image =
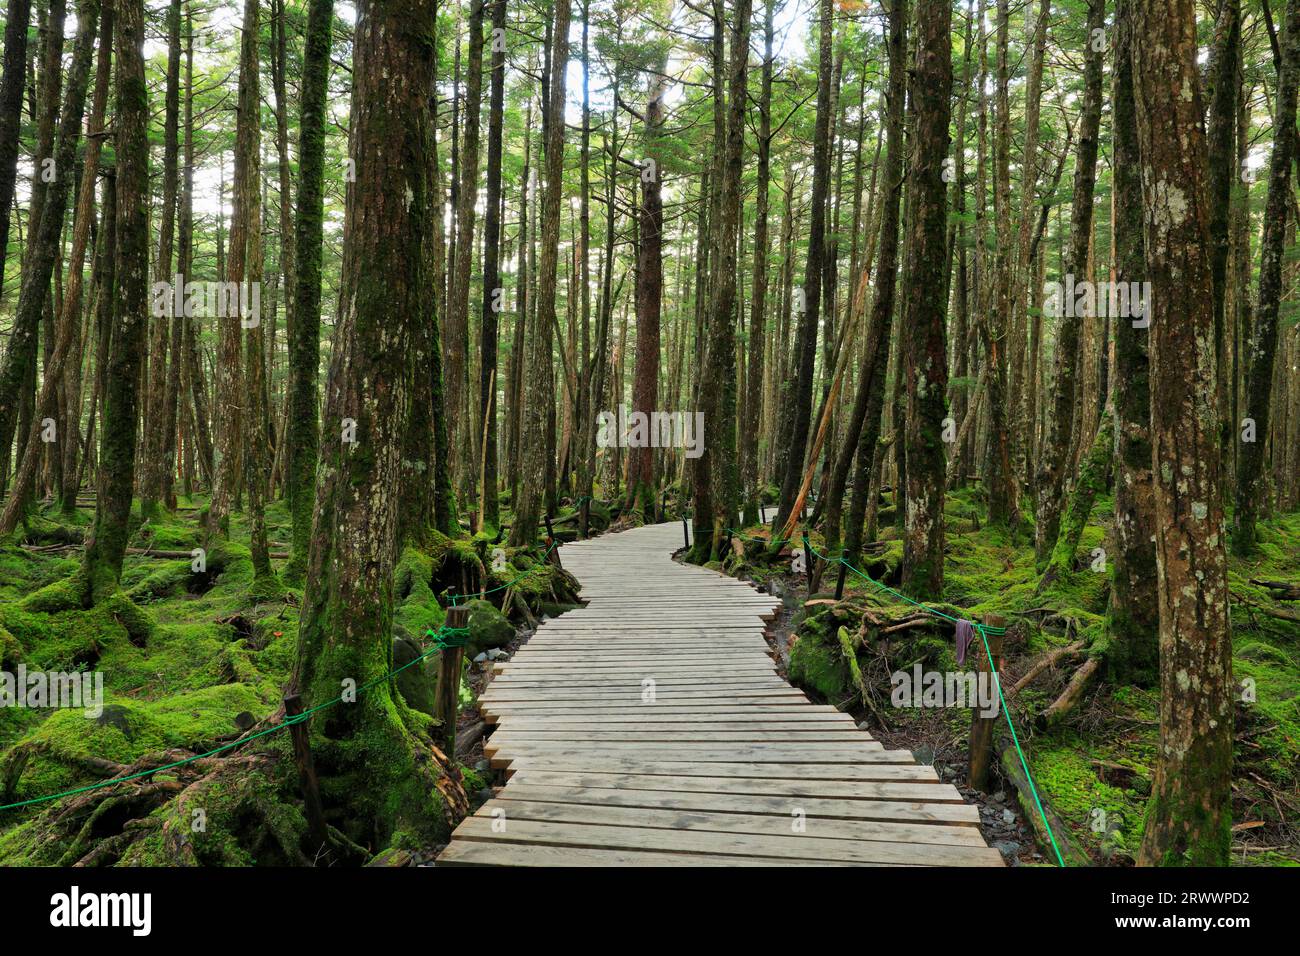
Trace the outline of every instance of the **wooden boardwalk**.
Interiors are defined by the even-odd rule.
[[[456,829],[438,864],[553,865],[1004,865],[1000,852],[987,846],[978,828],[978,810],[907,751],[889,751],[832,706],[817,705],[779,677],[762,632],[781,602],[717,572],[675,563],[670,554],[683,543],[681,525],[663,523],[563,546],[562,563],[579,579],[587,606],[545,623],[495,675],[480,701],[483,714],[496,727],[485,747],[493,765],[509,775],[505,787]]]

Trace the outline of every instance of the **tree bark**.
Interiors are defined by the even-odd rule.
[[[1132,46],[1142,178],[1147,271],[1152,283],[1151,344],[1151,399],[1161,683],[1160,740],[1151,801],[1139,857],[1139,864],[1226,865],[1229,851],[1233,712],[1225,544],[1215,397],[1215,365],[1203,113],[1197,64],[1196,20],[1193,0],[1136,0],[1134,22],[1142,25],[1141,41]],[[1300,0],[1289,0],[1289,19],[1300,9]]]
[[[904,346],[900,372],[906,380],[907,410],[905,427],[906,445],[905,525],[902,587],[916,596],[941,596],[943,584],[945,454],[942,432],[947,411],[947,380],[943,270],[946,254],[947,196],[943,173],[949,145],[950,98],[952,82],[950,22],[952,5],[946,0],[921,0],[917,9],[916,63],[911,94],[912,123],[915,140],[911,170],[910,221],[906,250],[907,272],[904,289]]]
[[[334,5],[333,0],[309,0],[303,59],[299,133],[299,179],[295,213],[295,248],[297,255],[294,318],[288,329],[289,364],[289,409],[286,454],[286,493],[292,517],[292,556],[284,574],[287,581],[299,581],[306,570],[306,558],[310,549],[319,440],[317,384],[320,359],[321,264],[323,233],[324,133]]]
[[[98,602],[118,588],[129,531],[139,413],[139,381],[149,313],[148,282],[149,236],[147,218],[149,163],[147,133],[149,116],[143,52],[145,35],[143,0],[116,0],[114,51],[116,191],[115,279],[116,287],[110,362],[105,375],[104,411],[100,451],[100,473],[94,523],[84,557],[88,602]]]

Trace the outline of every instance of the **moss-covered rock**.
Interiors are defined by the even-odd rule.
[[[471,656],[492,648],[502,648],[513,640],[516,634],[514,626],[503,613],[486,600],[472,600],[466,605],[469,609],[469,647]]]

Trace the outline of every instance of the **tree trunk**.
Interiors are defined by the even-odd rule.
[[[288,330],[289,369],[289,410],[286,440],[286,493],[292,517],[292,556],[284,574],[287,581],[299,581],[306,570],[306,557],[310,549],[319,440],[317,384],[320,354],[321,263],[323,236],[324,129],[334,6],[333,0],[310,0],[303,53],[299,134],[299,179],[295,213],[296,276],[294,319]]]
[[[797,368],[794,372],[792,393],[785,397],[791,404],[788,438],[783,434],[778,440],[784,447],[785,460],[777,514],[772,527],[778,529],[785,527],[792,512],[802,477],[810,427],[812,393],[821,297],[822,259],[825,242],[825,206],[829,189],[831,92],[833,33],[833,5],[831,0],[819,0],[819,51],[817,107],[813,145],[813,184],[810,213],[810,226],[804,284],[799,297],[802,305],[795,345]]]
[[[149,236],[147,218],[149,163],[147,135],[149,116],[143,52],[145,36],[143,0],[115,0],[117,17],[114,40],[115,136],[116,177],[115,220],[116,288],[110,361],[105,376],[104,411],[100,451],[100,474],[94,523],[84,557],[89,602],[97,602],[118,588],[129,532],[139,413],[139,382],[149,314],[148,281]]]
[[[528,382],[523,430],[525,473],[510,539],[512,546],[532,544],[541,518],[552,460],[548,440],[548,410],[553,410],[553,374],[552,331],[555,327],[560,212],[563,186],[564,112],[570,7],[569,0],[558,0],[555,11],[546,105],[545,154],[545,186],[541,199],[540,258],[537,273],[536,313],[533,325],[527,370]]]
[[[402,473],[401,461],[410,376],[406,367],[413,327],[426,310],[431,283],[426,261],[429,105],[433,85],[432,48],[433,0],[362,0],[357,5],[350,139],[356,175],[346,206],[340,308],[323,413],[321,482],[317,492],[317,533],[312,536],[293,683],[310,705],[325,705],[344,693],[344,702],[313,721],[313,747],[329,780],[324,790],[340,803],[352,839],[376,847],[387,847],[394,833],[407,828],[422,839],[446,838],[436,790],[437,765],[383,676],[391,664],[393,584]],[[354,702],[347,702],[349,688],[359,691]],[[345,418],[355,423],[355,432],[343,428]]]
[[[630,448],[625,510],[638,512],[646,522],[653,521],[656,507],[654,463],[655,449],[652,445],[652,416],[658,405],[658,385],[660,362],[660,313],[663,288],[663,218],[658,137],[663,120],[663,96],[665,84],[661,76],[653,75],[650,80],[644,123],[645,155],[640,173],[642,199],[637,254],[636,314],[637,318],[636,358],[633,379],[632,412],[645,415],[644,442]]]
[[[484,223],[484,247],[479,404],[480,418],[485,424],[481,434],[482,482],[478,528],[494,535],[499,523],[496,392],[498,313],[505,308],[505,291],[500,286],[499,264],[501,224],[500,220],[504,94],[506,0],[495,0],[492,12],[491,76],[487,157],[487,186]]]
[[[1074,417],[1079,351],[1079,321],[1062,314],[1059,318],[1055,357],[1055,381],[1051,407],[1043,409],[1049,416],[1048,435],[1045,441],[1037,487],[1036,555],[1041,563],[1047,560],[1057,537],[1067,472],[1073,460],[1072,422]],[[1084,65],[1084,96],[1080,115],[1071,218],[1070,248],[1064,271],[1063,284],[1071,278],[1081,282],[1086,279],[1091,235],[1102,94],[1102,61],[1104,44],[1098,38],[1104,26],[1104,0],[1088,0],[1087,41]]]
[[[911,100],[915,146],[911,168],[910,221],[906,251],[907,275],[904,290],[904,360],[899,368],[906,381],[906,477],[903,588],[916,596],[940,596],[943,585],[945,453],[942,435],[947,409],[947,381],[943,268],[946,257],[947,198],[943,175],[949,144],[950,96],[952,83],[950,26],[951,4],[946,0],[921,0],[917,9],[916,63]]]
[[[1236,489],[1232,543],[1233,553],[1244,557],[1254,551],[1256,544],[1256,525],[1264,492],[1262,481],[1266,444],[1269,435],[1280,307],[1284,289],[1283,262],[1287,245],[1287,217],[1292,198],[1292,166],[1295,156],[1297,85],[1300,78],[1300,7],[1294,0],[1288,0],[1273,126],[1274,144],[1270,165],[1268,193],[1261,244],[1259,289],[1246,377],[1246,403],[1243,412],[1242,441]]]
[[[1142,177],[1147,271],[1152,283],[1151,344],[1151,399],[1161,683],[1160,740],[1152,796],[1139,858],[1141,864],[1227,865],[1229,852],[1233,713],[1225,546],[1215,394],[1215,366],[1203,114],[1197,65],[1196,22],[1193,0],[1136,0],[1134,22],[1142,25],[1142,37],[1132,47]],[[1289,0],[1288,21],[1294,21],[1300,0]]]
[[[30,0],[10,0],[6,13],[3,58],[3,72],[0,76],[0,299],[3,292],[3,283],[10,227],[10,213],[14,198],[20,140],[19,135],[24,87],[26,78],[27,33],[30,20]],[[0,486],[4,476],[0,473]]]
[[[889,13],[889,75],[887,97],[886,148],[880,222],[879,253],[871,318],[866,337],[866,359],[829,491],[824,534],[830,554],[838,548],[842,501],[851,466],[856,461],[848,528],[845,534],[845,558],[853,564],[859,551],[871,469],[880,432],[886,370],[895,301],[898,266],[899,215],[903,186],[904,152],[903,133],[907,78],[906,50],[907,0],[893,0]]]

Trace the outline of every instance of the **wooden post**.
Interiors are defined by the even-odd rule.
[[[327,832],[313,758],[310,749],[308,728],[305,721],[292,724],[290,728],[295,761],[298,768],[306,818],[308,823],[310,839],[318,846],[323,846],[327,840]],[[283,703],[286,717],[295,717],[303,713],[300,694],[295,693],[283,697]]]
[[[548,513],[544,519],[549,541],[548,543],[553,542],[558,549],[560,543],[556,540],[553,529],[551,517]]]
[[[809,596],[812,596],[814,588],[814,558],[807,533],[805,531],[802,535],[802,543],[805,560],[808,591]]]
[[[970,735],[968,785],[977,790],[985,791],[992,761],[996,725],[1001,717],[1000,709],[1002,705],[999,697],[997,703],[998,712],[993,716],[984,716],[978,706],[972,709],[972,721]],[[971,650],[976,656],[977,681],[986,685],[996,694],[996,685],[990,671],[989,653],[991,653],[998,671],[1002,668],[1003,634],[987,634],[988,648],[987,652],[977,629],[975,638],[971,645]],[[990,627],[1005,627],[1005,617],[989,614],[983,616],[982,623]]]
[[[465,646],[445,647],[437,656],[437,672],[435,694],[435,715],[441,722],[435,737],[448,760],[454,760],[455,750],[459,689]],[[448,628],[462,628],[468,626],[469,610],[462,605],[447,609],[445,623]]]
[[[835,599],[838,601],[843,599],[843,595],[847,566],[842,560],[839,563],[839,569],[835,593]]]
[[[684,539],[684,547],[688,549],[690,548],[690,542],[689,529],[686,516],[683,514],[682,519],[682,523]]]

